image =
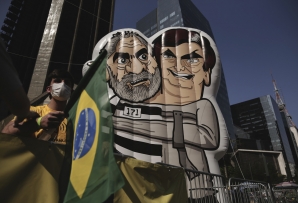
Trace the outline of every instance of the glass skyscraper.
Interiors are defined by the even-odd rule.
[[[298,166],[298,151],[297,140],[297,136],[296,139],[294,133],[291,129],[291,128],[295,130],[297,133],[297,128],[295,127],[290,127],[288,123],[287,117],[285,113],[285,112],[280,111],[283,121],[288,138],[291,149],[294,159],[296,166]],[[297,172],[296,174],[298,175]],[[298,172],[298,169],[297,170]]]
[[[282,116],[279,111],[278,106],[269,94],[261,97],[239,103],[237,104],[231,105],[232,116],[235,129],[235,133],[237,141],[237,148],[240,149],[256,150],[275,151],[280,151],[283,153],[286,164],[286,170],[288,174],[294,175],[295,163],[293,155],[290,146],[290,142],[288,138],[282,118]]]
[[[150,37],[160,30],[169,27],[186,27],[195,28],[203,31],[207,33],[215,41],[210,25],[208,21],[204,16],[192,2],[191,0],[158,0],[157,8],[152,11],[137,22],[136,28],[148,37]],[[228,95],[225,78],[223,70],[221,72],[221,80],[219,89],[216,100],[220,108],[226,123],[229,134],[231,139],[235,139],[234,135],[232,118],[231,117],[230,105]]]
[[[46,76],[55,69],[64,69],[70,71],[74,77],[76,85],[82,77],[82,68],[84,63],[91,58],[94,47],[99,40],[112,30],[112,26],[115,0],[74,0],[70,1],[60,0],[12,0],[1,30],[1,35],[7,46],[7,50],[11,57],[20,79],[26,92],[28,92],[28,98],[33,99],[40,95],[44,91],[46,86],[45,81]],[[4,118],[8,113],[6,109],[0,102],[0,119]]]
[[[70,2],[63,0],[12,0],[1,30],[0,34],[6,44],[9,53],[16,68],[25,90],[28,92],[34,68],[35,70],[47,64],[39,62],[47,59],[49,61],[46,67],[49,73],[55,68],[68,69],[74,76],[77,84],[82,76],[81,70],[84,63],[91,58],[94,46],[105,35],[112,30],[112,26],[114,7],[114,0],[74,0]],[[46,43],[46,47],[42,46]],[[44,72],[45,76],[48,73]]]

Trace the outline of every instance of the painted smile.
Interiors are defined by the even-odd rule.
[[[189,80],[193,78],[195,76],[193,74],[179,73],[177,73],[169,69],[168,69],[171,74],[175,77]]]

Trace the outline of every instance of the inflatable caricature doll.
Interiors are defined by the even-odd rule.
[[[88,67],[103,49],[107,50],[107,57],[106,72],[110,102],[113,110],[113,117],[115,149],[120,153],[134,157],[138,159],[154,163],[159,162],[204,172],[220,174],[218,161],[225,153],[228,147],[228,137],[225,122],[215,99],[219,85],[221,65],[217,49],[212,39],[205,33],[199,30],[190,28],[167,28],[157,33],[149,39],[137,30],[131,29],[125,29],[114,31],[100,40],[94,50],[92,60],[85,63],[83,73],[87,71]],[[212,179],[197,177],[192,172],[186,172],[188,179],[193,182],[195,178],[202,178],[198,181],[204,182],[205,187],[212,187]],[[215,191],[203,191],[197,198],[205,196],[214,195]]]

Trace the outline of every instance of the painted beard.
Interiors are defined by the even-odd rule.
[[[161,83],[160,71],[158,67],[157,69],[156,67],[154,75],[146,71],[142,71],[141,73],[137,74],[128,74],[124,76],[120,82],[115,78],[111,72],[110,66],[109,68],[108,66],[108,70],[110,77],[110,85],[117,96],[118,96],[122,99],[132,102],[141,102],[146,100],[154,96],[158,91],[160,87]]]

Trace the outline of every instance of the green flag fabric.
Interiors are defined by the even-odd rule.
[[[124,186],[124,181],[115,160],[113,152],[113,130],[112,117],[107,88],[106,75],[106,50],[94,61],[73,94],[69,102],[65,112],[69,114],[67,130],[68,136],[73,136],[73,143],[72,162],[70,178],[68,188],[64,200],[65,203],[88,202],[88,203],[97,202],[103,202],[112,194]]]
[[[124,156],[119,155],[115,157],[118,165],[124,177],[125,181],[125,186],[115,193],[114,198],[114,203],[144,203],[142,202],[151,203],[187,203],[188,201],[185,173],[183,168],[151,163]]]
[[[64,159],[65,145],[58,144],[40,140],[29,137],[11,135],[0,133],[0,203],[17,203],[21,202],[28,203],[58,203],[60,198],[60,194],[64,192],[58,187],[60,182],[60,177],[66,175],[61,171]]]

